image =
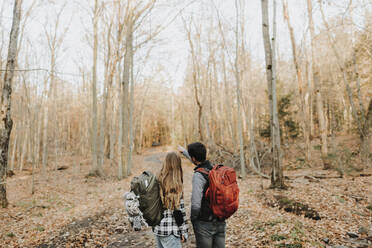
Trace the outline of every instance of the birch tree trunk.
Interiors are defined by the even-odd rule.
[[[262,26],[264,45],[265,52],[266,72],[267,80],[269,92],[269,99],[271,118],[271,132],[272,154],[273,152],[272,161],[271,188],[286,188],[284,181],[283,173],[281,165],[280,135],[279,126],[277,107],[276,88],[276,79],[275,56],[276,22],[276,0],[274,0],[273,7],[274,5],[273,30],[272,44],[270,43],[269,24],[268,0],[261,0],[262,16]]]
[[[12,83],[16,62],[17,46],[19,31],[19,27],[21,15],[21,6],[22,0],[15,0],[13,10],[13,17],[12,26],[10,34],[7,63],[5,75],[1,98],[0,113],[0,205],[4,208],[8,207],[8,203],[6,193],[6,184],[5,179],[7,170],[8,162],[8,152],[10,136],[12,128],[13,122],[11,116],[11,105]]]
[[[325,160],[328,156],[327,132],[327,129],[324,114],[323,102],[321,93],[320,89],[321,87],[319,77],[319,71],[316,65],[315,60],[314,51],[315,47],[314,34],[314,26],[313,17],[312,10],[313,12],[312,4],[312,0],[307,0],[307,6],[309,22],[310,33],[311,45],[311,67],[313,84],[315,89],[316,95],[316,106],[319,124],[320,133],[321,141],[321,155],[324,167],[328,163],[324,163],[324,158]]]

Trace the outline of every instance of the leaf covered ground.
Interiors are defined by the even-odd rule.
[[[356,175],[337,179],[337,173],[318,169],[301,169],[285,172],[289,189],[285,191],[268,190],[270,181],[250,175],[244,180],[239,179],[240,195],[240,204],[238,212],[227,221],[227,230],[226,243],[228,247],[372,247],[372,177]],[[154,247],[154,239],[150,228],[139,232],[132,231],[128,223],[121,196],[129,187],[130,177],[121,181],[116,180],[115,176],[117,169],[115,165],[105,164],[105,178],[87,177],[90,167],[89,161],[71,157],[59,162],[69,169],[58,171],[49,171],[45,177],[39,172],[35,172],[35,194],[31,196],[31,184],[32,176],[27,171],[19,172],[8,180],[8,196],[10,203],[9,209],[0,209],[0,247]],[[143,155],[135,155],[134,162],[133,175],[137,175],[146,169],[158,172],[168,147],[161,147],[145,151]],[[318,213],[321,220],[316,220],[289,212],[277,202],[278,196],[305,204]],[[183,161],[186,207],[190,208],[191,180],[193,168],[188,161]],[[191,238],[183,247],[195,247],[195,242],[190,225]]]

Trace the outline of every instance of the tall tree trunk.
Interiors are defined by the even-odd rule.
[[[128,134],[129,128],[128,130],[129,125],[128,106],[129,101],[128,100],[128,95],[130,76],[131,57],[132,35],[132,23],[129,23],[126,32],[125,47],[124,66],[122,82],[122,91],[123,89],[121,100],[121,111],[123,130],[123,134],[122,136],[124,145],[118,147],[122,150],[122,159],[121,159],[124,175],[123,173],[124,178],[128,176],[127,158],[129,149],[129,138]]]
[[[191,51],[193,68],[192,77],[193,75],[193,84],[195,100],[198,107],[198,129],[199,137],[201,141],[204,141],[204,138],[202,130],[202,113],[203,107],[199,99],[198,86],[197,88],[198,80],[200,77],[199,67],[195,52],[194,46],[191,37],[191,28],[189,31],[187,28],[185,23],[185,26],[187,31],[188,39]]]
[[[102,112],[100,130],[99,135],[100,133],[99,140],[99,163],[100,167],[102,167],[104,163],[105,153],[105,148],[106,126],[107,109],[108,103],[108,89],[109,85],[108,81],[113,79],[109,77],[112,75],[110,71],[115,66],[112,66],[110,58],[111,56],[111,41],[110,43],[111,27],[111,23],[108,30],[107,39],[107,50],[105,67],[105,71],[104,76],[105,74],[103,93],[103,101]]]
[[[14,4],[13,13],[13,17],[12,26],[10,34],[7,63],[5,75],[1,98],[0,113],[0,205],[4,208],[8,207],[8,203],[6,195],[6,184],[5,179],[7,170],[8,162],[8,152],[10,136],[13,124],[11,116],[11,105],[12,83],[16,62],[17,46],[19,31],[19,27],[21,15],[21,6],[22,0],[15,0]]]
[[[102,167],[104,163],[105,153],[105,146],[106,130],[107,102],[108,101],[107,96],[108,98],[108,93],[107,82],[105,82],[104,89],[102,112],[99,136],[99,154],[98,158],[99,162],[99,166]]]
[[[295,67],[297,78],[299,89],[299,96],[301,100],[301,108],[303,133],[304,135],[306,147],[306,159],[309,163],[311,157],[310,152],[310,133],[309,116],[306,115],[308,107],[305,101],[305,97],[303,91],[303,83],[302,72],[298,61],[298,57],[296,49],[296,45],[295,41],[294,32],[290,22],[290,19],[288,9],[288,5],[286,0],[284,0],[283,3],[283,14],[286,21],[289,30],[290,38],[292,49],[293,62]]]
[[[42,116],[41,105],[38,106],[39,117],[37,123],[37,131],[35,145],[35,162],[37,167],[39,167],[40,159],[40,146],[41,134],[42,120]]]
[[[269,99],[271,118],[271,132],[272,152],[273,154],[272,161],[271,188],[286,188],[284,181],[283,173],[281,165],[280,135],[277,107],[276,88],[276,79],[275,56],[275,50],[276,28],[276,0],[275,0],[273,5],[274,9],[273,26],[273,31],[272,44],[270,43],[269,24],[268,0],[261,0],[262,16],[262,26],[264,45],[265,53],[266,71],[269,93]]]
[[[195,100],[197,104],[198,108],[198,127],[199,137],[201,141],[204,141],[204,138],[202,130],[202,109],[203,107],[200,102],[198,93],[196,72],[193,72],[193,78],[194,90]]]
[[[42,158],[42,168],[44,175],[46,171],[46,166],[48,162],[48,138],[49,120],[50,104],[49,102],[51,98],[54,87],[55,79],[54,80],[55,62],[55,51],[54,42],[53,44],[53,48],[51,48],[51,62],[50,66],[51,68],[51,72],[49,88],[49,90],[47,86],[47,78],[46,80],[45,87],[46,95],[45,106],[44,121],[43,137]]]
[[[115,141],[116,133],[117,113],[115,106],[115,105],[117,98],[115,93],[110,91],[112,95],[111,104],[111,111],[112,121],[110,125],[110,144],[109,151],[110,149],[109,155],[109,159],[112,161],[114,159],[115,155]]]
[[[310,138],[314,136],[314,123],[313,104],[313,87],[311,71],[311,63],[309,63],[309,57],[308,50],[305,51],[307,51],[306,54],[307,59],[306,60],[306,73],[307,89],[305,97],[305,105],[308,106],[306,110],[306,115],[309,116],[310,133],[309,134]]]
[[[123,125],[124,121],[123,118],[124,112],[123,108],[124,103],[123,88],[124,88],[122,84],[119,85],[120,89],[120,107],[118,111],[117,111],[119,115],[119,126],[118,145],[118,178],[120,181],[123,177],[123,168],[126,173],[126,169],[124,168],[123,167],[123,142]]]
[[[246,177],[245,159],[244,152],[244,145],[242,127],[241,106],[241,101],[242,103],[241,96],[240,83],[239,60],[239,50],[238,41],[239,37],[238,35],[239,29],[238,24],[239,26],[239,21],[238,4],[237,0],[235,0],[236,14],[236,43],[235,66],[236,88],[237,98],[238,112],[237,119],[238,117],[237,124],[238,134],[239,138],[240,156],[240,161],[241,173],[242,179]]]
[[[130,32],[130,35],[128,41],[128,45],[127,49],[129,49],[129,56],[128,56],[130,59],[129,63],[130,69],[130,87],[129,104],[128,102],[129,108],[128,128],[129,134],[128,140],[127,157],[127,175],[131,175],[132,158],[133,146],[133,121],[134,99],[134,77],[133,68],[134,64],[133,43],[133,23],[130,23],[130,27],[128,28],[128,32]]]
[[[92,167],[91,174],[95,175],[102,176],[103,173],[100,165],[98,161],[97,146],[97,121],[97,91],[96,87],[97,81],[97,67],[98,39],[97,34],[98,30],[98,0],[95,0],[94,14],[93,21],[94,42],[93,47],[93,69],[92,74],[93,72],[92,79]]]
[[[224,85],[224,97],[225,103],[226,121],[225,119],[228,128],[229,134],[229,135],[231,138],[232,144],[235,151],[236,148],[236,140],[233,129],[232,124],[232,114],[231,116],[232,110],[232,106],[229,95],[229,89],[227,79],[227,71],[225,58],[225,54],[223,51],[222,61],[223,65]]]
[[[319,71],[316,65],[315,60],[314,51],[315,47],[314,34],[314,26],[313,17],[312,10],[313,12],[312,5],[312,0],[307,0],[307,6],[309,22],[310,33],[311,45],[311,67],[313,83],[315,89],[316,95],[316,106],[319,124],[320,133],[321,141],[321,155],[323,163],[323,166],[327,166],[328,163],[324,163],[326,158],[328,157],[327,131],[326,123],[324,115],[323,101],[320,89]]]
[[[16,130],[19,128],[16,128],[16,129],[13,145],[11,159],[11,164],[10,162],[11,167],[10,170],[13,171],[14,171],[15,156],[17,147],[18,137],[18,132],[20,131]]]
[[[48,137],[48,123],[49,105],[47,99],[45,102],[45,110],[43,122],[43,133],[42,152],[42,169],[44,176],[46,172],[47,157],[47,153],[48,147],[47,149]],[[47,88],[47,85],[46,86]]]

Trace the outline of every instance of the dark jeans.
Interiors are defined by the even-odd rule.
[[[216,221],[208,222],[197,220],[193,222],[193,227],[196,240],[196,242],[197,248],[225,248],[225,235],[226,223],[224,222],[220,222]]]

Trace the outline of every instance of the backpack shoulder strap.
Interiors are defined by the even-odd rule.
[[[209,174],[210,171],[204,168],[199,168],[194,172],[198,172],[207,180],[208,180]]]
[[[205,168],[199,167],[201,168],[199,168],[195,171],[205,174],[209,174],[209,170],[208,170]]]

